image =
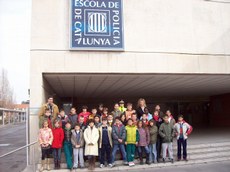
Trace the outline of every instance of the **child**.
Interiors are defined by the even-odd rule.
[[[188,123],[184,121],[183,116],[184,115],[179,115],[178,117],[178,121],[175,125],[174,128],[176,133],[177,139],[177,149],[178,147],[177,157],[179,162],[181,159],[181,144],[183,148],[183,160],[188,161],[187,158],[187,140],[189,133],[190,135],[193,129],[192,126],[188,124]]]
[[[78,120],[78,116],[76,112],[76,108],[74,107],[72,107],[69,116],[68,114],[68,118],[72,128],[72,130],[75,124],[76,124]]]
[[[55,169],[60,169],[61,155],[61,150],[64,137],[64,132],[60,125],[60,122],[57,118],[54,122],[54,128],[52,129],[53,137],[52,149],[53,149],[54,166]]]
[[[128,120],[128,125],[124,128],[126,128],[126,139],[125,143],[126,145],[127,159],[130,167],[135,165],[133,161],[134,161],[135,152],[135,148],[138,143],[139,140],[139,136],[137,128],[134,124],[133,126],[133,120],[131,119]]]
[[[121,113],[124,113],[126,110],[125,106],[124,108],[125,103],[122,99],[120,102],[119,100],[119,111],[120,109]]]
[[[132,103],[127,103],[127,110],[124,112],[126,117],[126,121],[128,121],[128,118],[129,120],[134,112],[135,114],[135,110],[133,110],[133,108]]]
[[[44,167],[46,162],[47,164],[47,170],[50,171],[50,165],[51,151],[51,147],[53,140],[53,136],[52,131],[48,126],[48,122],[49,121],[45,120],[44,119],[42,127],[39,131],[39,143],[41,147],[42,155],[42,162],[41,167],[39,171],[41,172],[45,169]],[[44,159],[47,158],[47,161]]]
[[[58,116],[58,119],[61,121],[61,125],[64,130],[65,126],[65,125],[68,120],[69,120],[67,115],[66,115],[64,110],[60,110],[60,112]]]
[[[163,162],[165,163],[166,157],[166,153],[168,149],[168,151],[169,157],[171,161],[171,163],[174,163],[173,154],[172,144],[174,135],[174,129],[172,125],[170,124],[168,118],[170,118],[166,115],[163,117],[164,123],[161,124],[159,131],[159,133],[162,139],[163,158]]]
[[[108,114],[108,108],[104,107],[103,110],[103,114],[101,116],[101,122],[103,118],[107,118]]]
[[[64,133],[64,151],[66,160],[67,166],[68,169],[72,169],[73,165],[72,164],[72,157],[73,151],[71,141],[71,134],[72,134],[71,130],[71,126],[70,122],[67,122],[65,126]]]
[[[89,126],[85,129],[84,133],[85,145],[85,156],[88,156],[89,164],[89,170],[94,170],[95,166],[95,156],[98,156],[98,144],[99,134],[98,129],[94,126],[94,122],[93,120],[89,120]]]
[[[123,125],[126,126],[127,123],[126,118],[124,112],[122,115],[121,113],[120,119]]]
[[[105,159],[105,155],[106,153],[107,162],[110,168],[111,166],[112,168],[111,160],[111,156],[110,156],[112,144],[112,129],[107,123],[107,118],[103,118],[102,120],[102,124],[99,128],[99,140],[100,156],[100,168],[103,168],[105,164],[104,163]]]
[[[84,116],[79,116],[79,122],[80,128],[84,133],[84,131],[86,127],[85,120]]]
[[[98,106],[98,115],[101,116],[102,116],[103,112],[104,106],[101,102]]]
[[[149,124],[149,122],[147,118],[147,114],[145,113],[143,114],[142,115],[141,119],[146,126],[150,125]]]
[[[71,142],[73,146],[74,162],[73,169],[77,169],[78,167],[78,160],[80,163],[80,168],[84,168],[84,158],[83,151],[84,143],[83,132],[80,128],[80,124],[78,123],[77,123],[74,128],[74,130],[72,130]]]
[[[159,162],[160,154],[161,156],[162,144],[162,139],[158,131],[157,142],[156,146],[157,148],[157,162]],[[155,122],[158,129],[159,132],[160,125],[164,122],[163,121],[162,119],[159,115],[159,111],[154,111],[153,116],[153,118]]]
[[[135,114],[134,112],[131,117],[132,121],[133,119],[133,124],[137,126],[138,121],[137,116],[136,112]]]
[[[118,118],[121,114],[121,111],[119,109],[119,105],[120,104],[116,103],[114,105],[114,111],[110,112],[112,113],[114,118],[116,118],[118,115]]]
[[[53,128],[53,124],[54,118],[52,114],[51,116],[51,112],[50,109],[45,109],[45,114],[43,114],[43,115],[39,117],[39,128],[43,128],[43,125],[44,121],[48,121],[48,126],[51,130]]]
[[[86,106],[82,106],[82,112],[77,116],[79,117],[77,118],[84,117],[84,123],[86,126],[88,119],[88,118],[90,114],[91,113],[87,111],[88,109],[88,107]],[[78,118],[78,120],[79,120],[79,119]]]
[[[112,136],[113,142],[112,159],[112,168],[115,164],[114,165],[115,159],[115,158],[117,150],[121,149],[120,150],[122,154],[124,165],[128,165],[127,160],[125,148],[124,144],[125,142],[126,136],[126,132],[125,127],[121,122],[119,117],[116,117],[115,119],[115,123],[112,127]]]
[[[147,116],[147,120],[149,121],[153,118],[151,113],[149,111],[147,107],[145,107],[144,110],[144,112]]]
[[[95,127],[98,128],[101,126],[100,117],[101,116],[97,115],[94,117]]]
[[[166,115],[168,115],[169,119],[169,123],[173,126],[174,126],[176,122],[172,115],[170,110],[168,110],[166,111]]]
[[[94,118],[97,114],[97,108],[92,108],[91,113],[92,114],[90,114],[88,119],[91,120],[89,119],[94,119]]]
[[[111,128],[113,124],[113,116],[114,115],[110,114],[107,116],[108,124]]]
[[[149,158],[150,162],[158,163],[157,162],[157,152],[156,145],[158,133],[158,129],[156,125],[154,120],[152,118],[149,122],[149,126],[150,138],[150,142],[149,146],[150,154]]]
[[[146,156],[146,164],[150,164],[149,159],[149,149],[148,147],[150,140],[149,130],[148,129],[143,122],[144,121],[138,121],[138,125],[139,141],[137,146],[138,146],[139,157],[140,159],[140,164],[143,165],[143,152],[145,152]]]

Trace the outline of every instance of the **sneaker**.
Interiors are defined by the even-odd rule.
[[[177,161],[181,161],[181,158],[178,158]]]
[[[100,168],[104,168],[104,164],[100,164]]]
[[[129,167],[135,166],[134,162],[129,162]]]
[[[171,163],[173,164],[174,163],[174,159],[171,159]]]
[[[128,165],[130,164],[126,161],[122,164],[127,165]]]
[[[114,165],[115,164],[108,164],[108,165],[111,169]]]
[[[165,159],[163,157],[163,163],[165,163]]]

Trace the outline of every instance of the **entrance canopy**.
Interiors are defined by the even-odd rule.
[[[71,97],[75,97],[79,99],[103,99],[130,98],[150,97],[157,98],[182,97],[208,97],[212,96],[226,93],[230,93],[230,75],[200,74],[122,74],[124,73],[116,74],[105,73],[103,74],[97,74],[61,73],[44,73],[43,76],[44,80],[48,82],[53,91],[58,97],[62,98]]]

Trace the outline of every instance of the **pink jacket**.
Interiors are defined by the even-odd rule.
[[[52,145],[53,140],[53,136],[52,131],[50,128],[44,129],[46,128],[41,128],[39,131],[39,141],[40,145],[42,144],[46,144],[49,143],[47,144]]]

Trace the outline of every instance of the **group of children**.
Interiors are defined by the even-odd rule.
[[[112,167],[115,165],[116,155],[118,151],[120,152],[124,165],[135,166],[134,160],[136,156],[140,159],[140,164],[144,164],[144,156],[146,160],[145,164],[158,163],[162,154],[163,161],[165,164],[167,153],[171,162],[174,163],[172,143],[174,137],[176,137],[178,146],[177,157],[179,162],[183,158],[183,160],[187,161],[187,140],[188,136],[192,131],[192,126],[185,122],[182,115],[178,115],[178,122],[176,123],[169,109],[164,115],[160,110],[160,106],[157,105],[152,115],[147,108],[144,99],[140,99],[138,102],[138,108],[134,111],[131,103],[127,103],[127,108],[124,107],[124,103],[122,100],[114,105],[114,111],[108,114],[108,109],[101,104],[98,109],[94,107],[90,114],[87,107],[83,105],[81,114],[77,114],[75,107],[71,108],[70,114],[66,115],[63,109],[57,117],[55,117],[51,113],[50,109],[46,109],[44,114],[40,116],[39,123],[40,128],[39,135],[39,141],[41,146],[42,158],[42,164],[40,170],[41,172],[45,169],[50,170],[50,157],[54,158],[54,169],[60,169],[62,147],[64,150],[67,166],[69,170],[85,167],[85,159],[88,159],[88,168],[92,171],[95,167],[95,162],[97,159],[100,163],[100,168],[107,166]],[[181,145],[183,148],[183,156],[181,154]]]

